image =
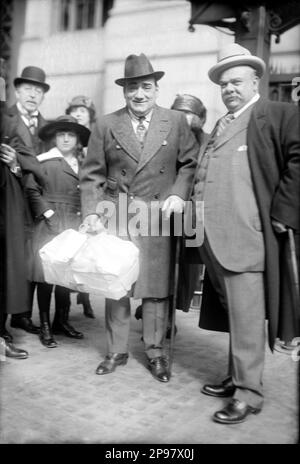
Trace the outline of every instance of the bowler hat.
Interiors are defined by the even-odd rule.
[[[161,71],[154,71],[152,66],[145,54],[141,53],[139,56],[134,54],[130,55],[126,58],[124,70],[124,78],[115,79],[115,83],[121,86],[124,86],[125,82],[130,79],[134,79],[144,77],[149,77],[153,76],[156,81],[162,78],[165,73]]]
[[[14,85],[15,87],[20,84],[24,82],[28,82],[37,85],[41,86],[44,90],[46,93],[50,88],[50,86],[45,82],[46,78],[45,72],[40,68],[38,67],[32,66],[28,66],[23,69],[21,76],[14,79]]]
[[[257,73],[258,77],[261,77],[264,73],[266,67],[264,61],[260,58],[251,54],[249,50],[243,47],[236,43],[231,43],[233,44],[228,45],[219,51],[217,64],[212,67],[208,72],[209,77],[214,83],[218,84],[221,74],[226,70],[233,67],[240,66],[249,66],[255,69]]]
[[[45,141],[53,137],[57,131],[68,131],[75,132],[78,136],[83,146],[87,145],[90,134],[90,130],[84,126],[78,123],[75,118],[69,115],[62,115],[55,120],[47,124],[40,129],[38,134],[41,139]]]
[[[175,99],[171,107],[171,109],[173,109],[181,111],[187,111],[192,113],[195,114],[201,118],[206,115],[206,109],[201,100],[196,97],[192,95],[186,94],[179,94]]]

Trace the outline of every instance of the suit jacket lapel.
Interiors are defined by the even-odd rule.
[[[116,119],[115,124],[112,125],[112,131],[116,139],[129,156],[137,162],[140,158],[141,148],[133,129],[130,117],[125,107],[121,112],[121,114],[116,115]]]
[[[167,143],[166,139],[171,128],[171,123],[166,112],[161,108],[156,106],[154,108],[151,120],[149,126],[143,151],[136,172],[139,172],[155,155],[158,151],[162,145],[164,141]]]
[[[246,128],[247,128],[249,121],[249,112],[251,112],[253,108],[253,106],[251,106],[240,115],[237,119],[230,123],[228,127],[224,130],[216,140],[215,143],[214,149],[218,149],[221,146],[227,142],[237,134]]]

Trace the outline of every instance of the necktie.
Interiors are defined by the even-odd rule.
[[[27,121],[27,126],[32,135],[34,135],[37,125],[37,117],[35,116],[30,116],[29,114],[25,114],[27,115],[24,115]]]
[[[233,120],[234,119],[234,115],[232,113],[228,113],[220,119],[217,124],[216,133],[217,138],[224,130]]]
[[[136,129],[136,134],[138,139],[140,143],[142,148],[143,148],[146,134],[147,131],[143,121],[144,123],[145,117],[143,116],[139,118],[139,122]]]

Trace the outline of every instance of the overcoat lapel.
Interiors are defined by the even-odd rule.
[[[120,115],[116,116],[116,120],[114,124],[112,124],[112,131],[117,141],[121,147],[125,150],[128,155],[137,162],[140,158],[141,152],[141,148],[133,129],[130,117],[125,107]]]
[[[155,107],[152,116],[148,130],[146,140],[138,166],[136,173],[143,169],[146,164],[152,159],[159,150],[163,144],[163,143],[167,144],[167,137],[171,129],[171,123],[166,113],[160,107]]]

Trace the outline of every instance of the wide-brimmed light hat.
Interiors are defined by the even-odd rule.
[[[126,81],[138,78],[145,77],[154,77],[156,81],[162,78],[165,73],[161,71],[154,71],[154,70],[149,60],[144,53],[139,54],[141,55],[133,55],[135,54],[130,55],[126,58],[124,70],[124,77],[116,80],[115,81],[116,84],[122,86],[126,83]]]
[[[249,50],[243,47],[236,43],[233,43],[221,49],[218,54],[218,60],[217,64],[212,67],[208,72],[208,76],[214,83],[218,84],[222,73],[226,70],[233,67],[240,66],[249,66],[255,69],[257,73],[258,77],[262,77],[265,71],[265,65],[264,61],[260,58],[251,54]]]
[[[55,120],[47,124],[40,129],[38,134],[41,139],[45,141],[50,139],[54,136],[56,132],[61,131],[69,131],[73,132],[77,134],[83,146],[87,146],[88,141],[90,134],[90,130],[84,126],[78,123],[75,118],[69,115],[62,115]]]
[[[29,66],[24,68],[22,72],[20,77],[16,77],[14,80],[14,85],[16,88],[19,84],[28,82],[29,83],[41,86],[44,90],[46,92],[50,89],[50,85],[45,82],[46,81],[46,77],[45,73],[41,68],[34,66]]]

